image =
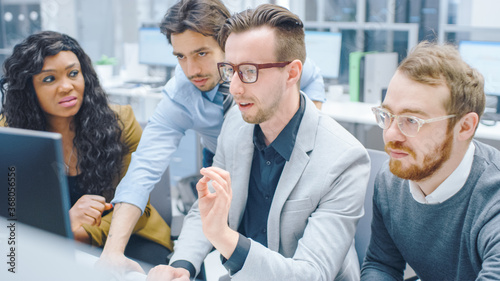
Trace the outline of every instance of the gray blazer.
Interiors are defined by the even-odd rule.
[[[320,113],[312,102],[306,97],[306,106],[290,161],[286,163],[274,195],[267,226],[268,248],[252,240],[250,250],[242,269],[230,277],[236,280],[360,280],[359,265],[353,242],[357,222],[363,214],[363,204],[370,168],[368,155],[365,149],[355,138],[333,119]],[[237,108],[233,108],[227,116],[218,140],[218,146],[213,164],[230,172],[233,192],[232,204],[229,214],[229,226],[236,231],[242,218],[247,200],[249,180],[254,148],[253,139],[254,125],[245,122]],[[198,207],[196,202],[185,220],[181,235],[175,246],[171,262],[178,260],[189,260],[198,270],[203,260],[213,247],[203,235]]]

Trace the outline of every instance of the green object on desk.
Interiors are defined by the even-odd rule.
[[[367,54],[372,53],[376,53],[372,51],[370,52],[364,52],[359,51],[355,52],[351,52],[349,55],[349,93],[350,101],[355,102],[359,101],[360,83],[361,62],[363,57]]]

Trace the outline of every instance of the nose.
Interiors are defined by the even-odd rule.
[[[243,83],[240,79],[237,72],[235,71],[233,74],[233,76],[230,83],[230,89],[229,87],[230,92],[233,96],[240,95],[243,93]]]
[[[73,88],[72,82],[71,82],[69,78],[65,77],[60,80],[61,81],[57,89],[59,93],[63,93],[66,94],[70,92]]]
[[[405,140],[406,140],[406,136],[400,130],[396,119],[393,119],[389,127],[383,131],[383,135],[384,141],[385,143],[392,142],[401,142]]]
[[[201,67],[199,65],[196,61],[192,59],[188,59],[187,64],[187,76],[190,77],[198,75],[201,71]]]

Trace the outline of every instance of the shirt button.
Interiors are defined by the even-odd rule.
[[[261,231],[264,233],[268,232],[267,231],[265,228]]]
[[[265,196],[265,199],[268,200],[269,200],[269,196]]]
[[[266,161],[266,165],[269,165],[267,166],[271,165],[271,161]]]

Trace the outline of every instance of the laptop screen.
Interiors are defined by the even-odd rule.
[[[0,215],[12,222],[18,221],[65,237],[72,238],[69,216],[70,203],[66,177],[64,171],[61,135],[56,133],[10,128],[0,128],[0,180],[2,188],[0,208]]]

